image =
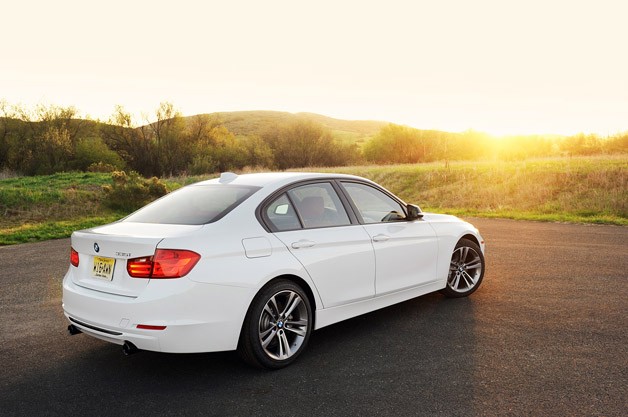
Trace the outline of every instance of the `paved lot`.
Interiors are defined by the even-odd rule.
[[[237,416],[268,415],[285,416],[528,415],[533,416],[626,415],[628,408],[628,227],[587,226],[475,219],[488,244],[488,268],[483,286],[468,299],[451,300],[434,293],[314,332],[307,352],[292,367],[276,372],[259,371],[242,364],[234,353],[173,355],[144,352],[127,358],[119,347],[82,335],[70,337],[65,334],[66,323],[60,309],[60,281],[67,267],[68,239],[0,248],[0,415],[194,415]]]

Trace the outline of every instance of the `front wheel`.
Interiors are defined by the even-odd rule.
[[[479,246],[473,241],[463,238],[456,245],[452,254],[446,288],[445,287],[441,292],[448,297],[458,298],[467,296],[474,292],[479,286],[483,278],[485,267],[485,263],[483,254]]]
[[[305,348],[309,339],[313,325],[311,305],[307,296],[301,287],[288,280],[278,280],[263,288],[254,299],[250,307],[244,322],[238,348],[240,355],[246,362],[255,366],[271,369],[279,369],[292,363]]]

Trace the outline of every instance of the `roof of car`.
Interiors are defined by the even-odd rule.
[[[271,172],[267,173],[258,173],[238,175],[231,173],[223,173],[220,178],[213,179],[196,183],[196,185],[221,184],[228,184],[264,187],[271,185],[280,186],[299,180],[336,178],[357,179],[363,179],[356,176],[343,174],[323,173],[297,172]]]

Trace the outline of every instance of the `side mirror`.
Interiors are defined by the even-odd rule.
[[[407,207],[407,213],[408,211],[407,220],[411,221],[419,219],[423,217],[423,213],[418,205],[408,204]]]

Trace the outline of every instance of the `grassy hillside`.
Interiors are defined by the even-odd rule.
[[[496,217],[535,220],[628,225],[628,157],[563,158],[542,159],[516,162],[470,162],[418,164],[411,165],[343,167],[321,170],[359,175],[376,181],[409,202],[417,203],[426,211],[442,212],[467,216]]]
[[[60,173],[55,175],[18,177],[0,179],[0,245],[5,245],[66,237],[70,235],[72,231],[91,227],[115,221],[130,213],[110,209],[104,204],[107,197],[101,186],[112,184],[111,174],[103,173]],[[169,191],[194,182],[209,178],[209,176],[172,178],[165,181]]]
[[[374,135],[384,126],[389,122],[375,121],[359,121],[335,119],[330,117],[312,113],[293,113],[274,111],[236,111],[234,112],[222,112],[209,114],[217,116],[223,121],[228,130],[237,135],[251,136],[252,135],[260,135],[270,129],[274,126],[287,124],[295,121],[304,119],[318,123],[331,130],[335,137],[344,142],[361,144]]]
[[[42,240],[67,236],[74,230],[113,221],[121,217],[123,213],[115,213],[103,208],[101,186],[111,182],[110,174],[94,173],[63,173],[54,175],[11,178],[0,180],[0,244],[10,244]]]
[[[408,202],[419,204],[424,210],[466,216],[496,217],[533,220],[628,225],[628,156],[618,157],[571,158],[543,159],[513,163],[497,162],[468,162],[381,166],[364,166],[316,169],[322,171],[354,174],[369,178],[381,184]],[[0,180],[0,245],[4,245],[69,236],[71,231],[113,221],[122,217],[127,213],[113,211],[104,207],[102,185],[110,183],[110,175],[97,173],[65,173],[46,176],[10,178]],[[208,175],[203,177],[182,177],[165,179],[170,191],[186,184],[212,177]]]

